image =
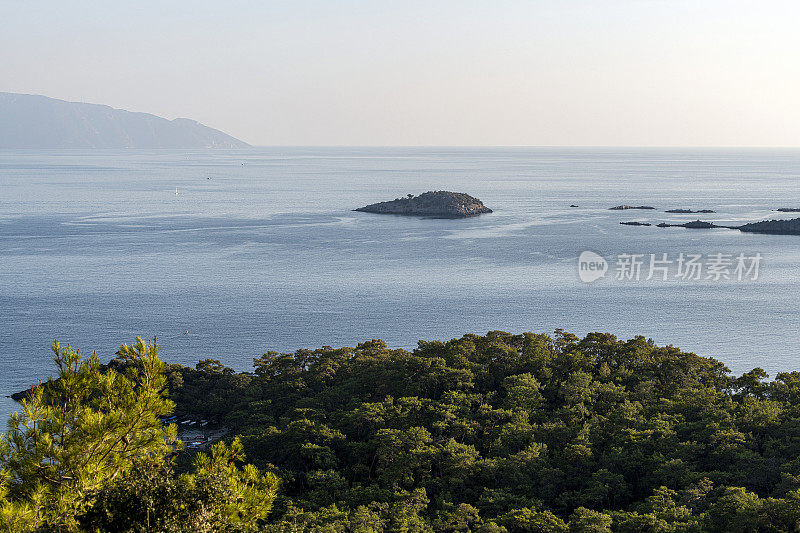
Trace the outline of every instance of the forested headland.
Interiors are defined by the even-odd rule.
[[[391,349],[378,339],[350,348],[303,349],[290,354],[269,352],[254,360],[253,372],[239,373],[209,358],[193,368],[162,363],[155,342],[122,346],[115,359],[106,365],[55,343],[57,378],[35,388],[22,404],[0,446],[0,519],[5,530],[130,531],[523,532],[612,532],[795,531],[800,527],[800,372],[779,373],[771,381],[761,368],[734,377],[722,362],[636,337],[627,341],[599,332],[581,338],[559,330],[552,335],[493,332],[440,342],[421,341],[413,351]],[[230,430],[225,440],[201,451],[181,450],[174,425],[162,425],[163,416],[200,416]]]

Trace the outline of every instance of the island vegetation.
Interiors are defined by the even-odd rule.
[[[770,220],[746,224],[739,227],[739,229],[744,232],[788,235],[800,235],[800,218],[785,220]]]
[[[420,341],[415,350],[392,349],[378,339],[349,348],[302,349],[292,353],[269,352],[255,359],[253,372],[239,373],[214,360],[201,360],[195,368],[161,363],[156,343],[124,344],[111,364],[101,365],[96,355],[83,359],[74,349],[54,344],[57,378],[32,389],[0,444],[0,522],[4,531],[256,531],[279,532],[723,532],[796,531],[800,523],[800,372],[779,373],[772,382],[761,368],[734,377],[722,362],[638,337],[625,341],[601,332],[581,338],[559,330],[552,334],[490,332],[446,341]],[[226,440],[206,451],[180,450],[175,427],[161,422],[172,412],[202,416],[231,430]]]
[[[417,196],[410,194],[403,198],[372,204],[354,210],[356,211],[381,214],[389,214],[411,216],[419,216],[435,218],[465,218],[493,212],[485,206],[482,201],[467,194],[447,191],[429,191]]]

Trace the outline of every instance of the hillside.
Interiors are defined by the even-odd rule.
[[[613,532],[790,531],[800,523],[800,373],[779,373],[772,382],[760,368],[735,377],[721,362],[637,337],[626,341],[598,332],[582,338],[559,331],[553,336],[529,333],[518,335],[495,331],[484,336],[468,335],[445,342],[421,342],[414,351],[392,349],[377,339],[352,348],[300,350],[293,354],[267,353],[254,361],[254,373],[238,374],[215,361],[200,362],[196,369],[171,367],[168,380],[177,415],[203,417],[224,425],[241,438],[248,461],[282,479],[268,531],[350,531]],[[367,530],[364,522],[381,525]]]
[[[553,335],[493,331],[483,336],[471,334],[445,342],[421,340],[415,350],[392,349],[379,339],[344,348],[301,349],[293,353],[268,352],[254,360],[253,372],[239,373],[210,358],[192,367],[162,364],[155,342],[120,346],[118,357],[102,369],[96,356],[82,361],[74,349],[53,344],[60,373],[28,398],[35,423],[25,417],[12,419],[0,457],[6,475],[7,495],[0,494],[0,510],[17,519],[17,530],[54,530],[57,524],[80,524],[85,531],[222,531],[309,532],[653,533],[798,531],[800,517],[800,372],[778,373],[772,381],[759,367],[736,377],[721,362],[638,337],[623,342],[610,334],[592,333],[582,338],[559,330]],[[205,426],[225,431],[224,440],[173,455],[169,444],[180,432],[194,439]],[[39,515],[25,514],[38,501],[63,502]],[[84,451],[102,445],[106,451],[87,466]],[[70,428],[64,441],[60,427]]]
[[[0,92],[0,148],[44,149],[65,148],[246,148],[248,144],[222,132],[189,119],[181,118],[169,120],[151,114],[125,111],[104,105],[68,102],[43,96]]]

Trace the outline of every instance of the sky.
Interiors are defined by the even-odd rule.
[[[0,91],[35,94],[147,112],[168,118],[189,117],[256,145],[549,146],[800,146],[800,2],[719,0],[496,0],[246,1],[0,0]]]

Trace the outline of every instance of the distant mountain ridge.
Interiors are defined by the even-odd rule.
[[[246,148],[250,145],[225,133],[189,119],[181,118],[170,120],[147,113],[131,112],[97,104],[69,102],[43,96],[0,92],[0,148],[236,148]]]

